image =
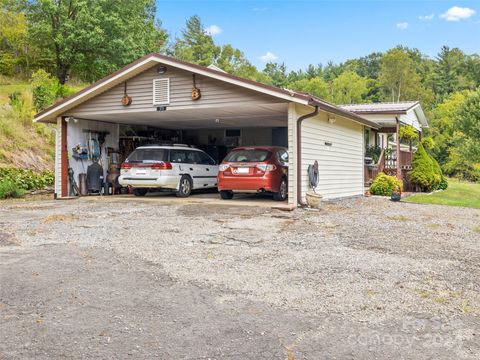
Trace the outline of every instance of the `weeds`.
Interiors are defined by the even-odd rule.
[[[3,180],[5,181],[0,181],[0,199],[13,198],[18,198],[24,196],[26,191],[20,187],[14,182],[10,180]]]
[[[408,221],[411,219],[405,216],[400,215],[398,216],[391,216],[387,217],[388,219],[398,221]]]
[[[55,222],[59,222],[64,221],[62,222],[69,221],[73,221],[78,219],[79,218],[75,215],[69,214],[53,214],[55,215],[50,215],[46,217],[42,220],[42,223],[47,224],[49,224]]]

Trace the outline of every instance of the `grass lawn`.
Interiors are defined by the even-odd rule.
[[[403,201],[414,203],[432,204],[456,206],[475,208],[480,208],[480,184],[476,183],[462,182],[455,179],[449,179],[449,186],[447,190],[434,193],[429,195],[423,194],[414,195],[407,198]]]

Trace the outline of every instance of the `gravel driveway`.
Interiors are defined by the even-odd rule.
[[[79,200],[4,203],[0,209],[0,358],[81,358],[242,359],[466,359],[480,359],[480,210],[391,202],[382,198],[359,198],[330,203],[320,211],[299,210],[286,212],[267,208],[169,201],[165,199],[142,200],[129,198],[84,198]]]

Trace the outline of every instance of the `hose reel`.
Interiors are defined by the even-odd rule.
[[[318,185],[319,181],[319,177],[318,162],[315,160],[313,165],[309,165],[308,167],[308,171],[309,185],[315,193],[315,190]]]

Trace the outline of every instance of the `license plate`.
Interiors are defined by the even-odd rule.
[[[147,171],[146,173],[146,170],[136,170],[135,174],[138,175],[146,175]]]
[[[249,168],[237,168],[236,172],[239,174],[248,174],[249,172]]]

